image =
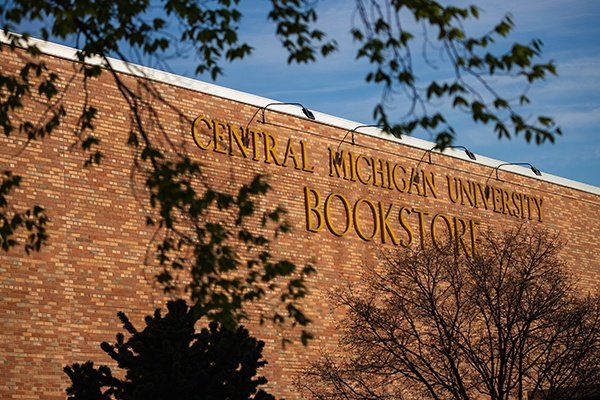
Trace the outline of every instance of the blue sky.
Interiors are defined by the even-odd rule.
[[[552,115],[563,129],[563,135],[553,144],[536,145],[526,143],[522,137],[498,140],[490,127],[458,120],[456,144],[464,145],[479,154],[509,162],[529,162],[545,172],[600,187],[600,22],[600,2],[592,0],[496,1],[485,0],[476,2],[482,10],[480,21],[466,28],[475,33],[489,28],[508,12],[512,14],[517,28],[508,40],[528,42],[531,38],[541,38],[544,44],[544,59],[556,61],[559,75],[531,88],[528,93],[532,100],[532,105],[524,111],[526,115]],[[341,49],[336,55],[312,65],[290,66],[286,64],[286,57],[273,35],[273,26],[267,22],[264,11],[256,8],[247,10],[241,32],[255,48],[253,56],[249,59],[226,66],[225,75],[215,82],[220,85],[283,101],[298,101],[311,109],[367,124],[372,122],[372,107],[380,98],[382,92],[364,82],[366,65],[355,61],[355,47],[348,35],[352,22],[353,0],[329,1],[322,0],[318,4],[321,27],[338,41]],[[174,72],[193,77],[192,62],[171,63]],[[404,104],[399,100],[396,109],[401,116]],[[425,139],[432,139],[426,135],[415,135]]]
[[[527,42],[536,37],[544,42],[544,60],[555,60],[559,75],[528,89],[532,104],[522,112],[527,116],[552,115],[563,130],[563,136],[558,138],[555,144],[548,143],[541,146],[526,143],[522,137],[498,140],[490,126],[475,125],[456,113],[451,114],[457,133],[455,144],[464,145],[476,153],[508,162],[529,162],[544,172],[600,187],[600,22],[600,0],[569,0],[505,1],[477,0],[476,4],[482,9],[480,20],[466,27],[469,33],[481,33],[488,30],[508,12],[512,13],[516,28],[504,46],[516,41]],[[225,75],[213,82],[219,85],[281,101],[300,102],[310,109],[367,124],[373,123],[372,114],[373,107],[380,99],[381,93],[378,88],[365,82],[366,64],[355,60],[356,48],[350,38],[354,0],[321,0],[317,2],[321,28],[339,42],[339,51],[326,59],[310,65],[287,65],[285,53],[274,36],[274,26],[266,19],[266,1],[246,0],[242,2],[244,17],[240,30],[242,39],[246,40],[256,49],[251,57],[225,66]],[[212,81],[209,76],[194,76],[195,65],[193,57],[169,60],[168,71],[206,81]],[[408,105],[400,97],[394,104],[393,112],[403,116]],[[498,78],[494,85],[509,90],[514,87]],[[416,67],[417,75],[430,76],[431,69]],[[415,134],[420,138],[431,140],[426,134]],[[440,67],[438,77],[449,71]],[[463,5],[472,3],[461,0],[456,4]]]

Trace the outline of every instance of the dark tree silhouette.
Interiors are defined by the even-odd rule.
[[[337,301],[348,311],[342,323],[341,356],[326,355],[304,371],[297,384],[313,399],[526,399],[556,399],[587,398],[600,382],[600,298],[598,294],[583,296],[565,271],[565,263],[559,259],[560,246],[556,238],[544,233],[519,229],[498,237],[490,233],[483,235],[476,255],[472,258],[434,247],[388,255],[380,269],[368,276],[364,291],[353,288],[336,296]]]
[[[126,339],[122,333],[117,334],[115,344],[103,342],[101,347],[117,364],[125,372],[114,376],[108,366],[95,367],[92,361],[81,364],[74,364],[64,368],[71,381],[71,386],[67,389],[68,399],[73,400],[111,399],[126,400],[168,400],[219,399],[240,400],[245,399],[266,400],[275,398],[258,387],[267,383],[267,378],[256,376],[258,370],[267,363],[262,357],[263,342],[251,337],[247,329],[241,326],[234,331],[227,330],[214,321],[197,333],[194,327],[198,319],[183,299],[167,303],[168,312],[163,317],[159,309],[145,319],[146,327],[139,332],[122,311],[118,315],[130,337]]]

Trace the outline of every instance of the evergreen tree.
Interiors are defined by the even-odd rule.
[[[178,300],[167,303],[168,313],[162,317],[160,309],[156,310],[153,316],[147,316],[145,320],[146,326],[142,331],[138,331],[123,312],[117,313],[130,337],[119,333],[114,344],[103,342],[101,347],[117,364],[124,371],[123,378],[114,377],[108,366],[95,367],[92,361],[81,364],[74,364],[64,368],[71,381],[71,385],[67,390],[68,400],[100,400],[107,399],[130,400],[165,400],[169,399],[190,400],[210,400],[275,399],[271,395],[258,387],[267,383],[267,378],[257,375],[258,369],[268,364],[262,357],[263,342],[250,336],[249,331],[241,325],[234,331],[226,329],[214,321],[197,333],[194,327],[198,319],[184,300]]]

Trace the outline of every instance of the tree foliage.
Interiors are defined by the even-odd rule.
[[[599,390],[594,385],[600,382],[600,296],[583,296],[570,279],[559,256],[560,246],[556,238],[544,233],[519,229],[498,237],[489,233],[483,236],[476,255],[472,257],[434,247],[397,253],[386,258],[381,268],[369,276],[364,290],[348,290],[335,297],[347,314],[341,324],[341,356],[326,355],[304,371],[298,383],[311,398],[320,399],[518,399],[555,399],[586,398],[587,390]]]
[[[108,366],[95,367],[92,361],[65,367],[65,372],[72,381],[67,391],[69,400],[107,400],[111,399],[126,400],[163,400],[172,399],[191,400],[195,399],[266,400],[275,398],[258,387],[268,383],[266,378],[256,376],[258,370],[267,363],[262,357],[263,342],[250,336],[248,330],[241,326],[234,331],[227,330],[214,321],[207,327],[196,333],[194,326],[199,321],[192,309],[182,300],[167,303],[168,313],[163,316],[158,308],[152,316],[146,316],[146,327],[139,332],[122,311],[118,315],[130,337],[126,339],[122,333],[117,334],[115,344],[103,342],[101,347],[117,364],[124,373],[114,375]]]
[[[88,155],[85,166],[101,163],[103,154],[99,137],[93,132],[98,110],[91,102],[88,83],[103,73],[110,75],[128,107],[131,128],[128,137],[120,139],[128,143],[134,156],[133,171],[144,180],[145,186],[142,190],[154,212],[146,222],[156,229],[153,242],[155,257],[162,269],[157,278],[167,291],[185,289],[194,303],[194,311],[231,329],[248,316],[244,309],[247,303],[263,299],[270,291],[279,293],[280,306],[260,318],[304,327],[310,322],[301,309],[300,301],[306,294],[305,278],[315,270],[309,265],[298,268],[293,262],[273,256],[270,245],[273,239],[290,229],[284,218],[285,211],[278,207],[262,211],[257,210],[256,200],[270,189],[265,176],[258,176],[238,188],[219,190],[208,185],[199,163],[182,154],[164,129],[156,104],[165,105],[191,126],[190,116],[165,100],[149,80],[140,79],[132,85],[112,68],[109,56],[126,60],[123,45],[161,60],[174,46],[187,45],[197,49],[198,72],[209,71],[215,77],[221,73],[219,63],[243,57],[251,51],[248,45],[238,43],[236,28],[240,15],[236,8],[238,2],[222,0],[208,6],[192,1],[169,1],[162,4],[166,14],[161,17],[152,17],[149,2],[14,1],[0,5],[0,16],[7,42],[0,50],[17,52],[24,65],[15,72],[3,69],[0,75],[0,123],[6,136],[22,135],[27,141],[42,139],[60,129],[73,131],[75,141]],[[25,21],[45,21],[41,32],[43,39],[77,37],[79,70],[70,76],[60,76],[49,70],[36,45],[23,36],[9,33],[14,26]],[[276,3],[271,18],[278,26],[293,59],[299,60],[323,33],[309,27],[317,16],[304,2],[290,2],[285,4]],[[2,193],[1,224],[3,249],[11,248],[18,242],[14,231],[23,225],[30,233],[25,249],[39,249],[46,239],[44,228],[46,219],[42,206],[33,206],[30,211],[4,211],[9,205],[8,190],[23,178],[11,174]],[[62,126],[68,116],[64,95],[75,80],[82,80],[84,95],[75,126]],[[181,41],[173,40],[171,33],[162,29],[167,22],[168,17],[180,25]],[[41,104],[44,111],[33,120],[24,111],[27,103]],[[303,328],[300,338],[304,344],[312,336]],[[311,17],[296,19],[292,16],[306,13]],[[176,279],[183,271],[189,272],[180,280]]]
[[[355,10],[359,20],[351,28],[351,35],[358,44],[357,58],[366,60],[372,65],[365,77],[367,81],[382,86],[383,98],[374,108],[373,117],[388,130],[397,135],[410,134],[416,130],[431,132],[441,150],[454,141],[455,132],[447,116],[434,106],[442,100],[454,110],[466,112],[475,122],[491,125],[499,138],[522,134],[528,142],[533,140],[538,144],[555,139],[561,132],[550,116],[529,118],[518,112],[518,106],[530,102],[525,90],[528,85],[556,74],[556,66],[551,62],[537,62],[542,53],[542,42],[537,38],[526,44],[514,43],[504,52],[499,45],[514,29],[513,18],[508,14],[483,35],[469,35],[467,25],[479,18],[480,10],[476,5],[457,7],[430,0],[407,1],[393,0],[355,0]],[[51,21],[38,32],[42,38],[74,39],[80,60],[95,56],[114,56],[123,60],[129,60],[122,48],[130,48],[142,56],[156,57],[159,65],[175,55],[194,52],[197,62],[196,73],[209,73],[214,80],[223,73],[222,62],[242,59],[252,53],[252,46],[239,38],[237,30],[242,16],[238,0],[222,0],[207,2],[162,0],[157,3],[141,0],[130,2],[103,0],[84,2],[61,0],[17,0],[0,7],[0,20],[6,33],[23,22]],[[271,8],[266,17],[275,25],[275,33],[288,53],[288,62],[304,63],[316,61],[318,55],[326,56],[337,49],[336,42],[328,39],[325,32],[315,28],[318,12],[314,1],[307,0],[271,0]],[[428,81],[418,76],[414,69],[414,54],[422,53],[424,59],[432,65],[432,48],[445,54],[434,61],[446,63],[445,79]],[[526,87],[517,97],[502,93],[492,79],[512,78]],[[388,105],[399,94],[406,96],[412,105],[402,115],[390,114]],[[88,74],[97,74],[99,70],[86,68]],[[153,9],[164,10],[158,15]]]
[[[24,244],[24,248],[27,253],[33,250],[39,251],[41,246],[47,238],[45,226],[48,220],[42,207],[38,206],[34,206],[30,209],[19,211],[10,206],[8,198],[12,190],[20,185],[21,176],[14,176],[10,171],[6,171],[0,178],[0,249],[7,251],[17,245],[17,241],[15,232],[20,228],[25,228],[29,232]]]
[[[103,0],[13,0],[0,4],[0,23],[5,36],[0,51],[17,52],[23,63],[19,70],[1,69],[0,74],[0,123],[4,136],[20,135],[28,141],[42,139],[59,129],[74,131],[74,141],[87,152],[87,167],[102,162],[101,139],[93,133],[98,110],[90,100],[89,81],[108,73],[128,106],[131,130],[127,140],[135,157],[135,169],[144,176],[148,202],[156,214],[146,222],[157,228],[155,254],[164,271],[156,277],[169,290],[175,289],[174,278],[182,270],[190,271],[190,284],[186,286],[198,312],[231,327],[245,317],[244,304],[264,298],[276,283],[283,283],[281,290],[282,309],[267,317],[277,321],[291,320],[295,324],[305,325],[309,322],[298,304],[306,292],[305,277],[314,270],[309,265],[299,270],[290,261],[275,259],[270,250],[271,237],[247,229],[247,220],[255,214],[254,200],[269,188],[262,176],[228,193],[195,182],[204,182],[200,165],[177,151],[161,123],[157,102],[178,113],[181,120],[191,125],[190,117],[164,99],[149,79],[128,84],[112,66],[110,57],[129,62],[128,53],[154,60],[155,65],[163,66],[175,55],[195,53],[198,73],[209,73],[214,79],[223,73],[222,63],[247,58],[253,47],[239,38],[237,30],[242,16],[238,0],[199,2],[191,0],[127,1]],[[490,77],[511,77],[528,85],[555,73],[553,63],[535,63],[541,52],[541,41],[535,40],[529,44],[515,43],[509,51],[498,54],[494,42],[507,36],[513,28],[512,20],[507,16],[482,37],[469,36],[463,25],[479,16],[479,8],[445,6],[435,1],[355,0],[358,19],[351,33],[360,46],[356,57],[367,59],[372,66],[365,79],[383,87],[384,97],[374,110],[374,118],[393,134],[402,135],[423,129],[432,132],[440,149],[453,142],[455,131],[441,111],[430,111],[430,107],[445,99],[452,109],[466,111],[476,123],[491,124],[500,138],[523,134],[526,140],[541,143],[561,133],[551,118],[543,116],[532,122],[518,112],[509,98],[496,91]],[[267,18],[272,22],[290,63],[311,62],[336,50],[336,43],[316,27],[318,12],[314,1],[308,0],[271,0]],[[14,232],[23,227],[27,230],[26,250],[39,249],[46,239],[44,209],[39,204],[21,212],[10,207],[7,189],[23,178],[16,175],[4,175],[0,200],[0,232],[4,251],[18,243]],[[42,39],[71,40],[77,48],[78,71],[67,77],[49,69],[36,45],[23,36],[10,33],[37,24]],[[422,25],[426,33],[421,40],[427,45],[437,43],[443,51],[453,78],[422,83],[413,69],[414,38],[418,35],[408,27],[412,21]],[[76,112],[66,107],[64,94],[75,80],[83,84],[84,100]],[[387,105],[396,92],[405,94],[412,104],[405,116],[389,114]],[[258,218],[271,224],[275,235],[289,228],[281,222],[282,211],[274,208]],[[43,111],[33,117],[24,112],[26,103],[43,104]],[[216,208],[234,219],[206,220],[210,210]],[[74,126],[64,126],[66,118],[75,116]],[[530,100],[523,93],[516,103],[526,103]],[[304,331],[303,341],[310,336]]]
[[[529,85],[557,73],[553,62],[536,62],[542,51],[542,42],[536,38],[528,44],[515,43],[505,52],[497,45],[515,29],[512,17],[507,15],[483,35],[468,35],[467,24],[479,18],[480,10],[476,5],[458,7],[429,0],[404,1],[400,0],[355,0],[360,23],[352,28],[352,36],[359,45],[357,58],[368,60],[373,69],[366,75],[366,80],[383,87],[383,100],[375,106],[374,115],[377,121],[396,135],[410,134],[416,130],[430,132],[435,139],[436,145],[441,150],[453,143],[456,133],[448,116],[452,111],[465,112],[474,122],[491,126],[499,138],[509,138],[521,134],[527,142],[534,140],[537,145],[554,139],[562,131],[548,115],[530,119],[518,112],[518,106],[530,103],[525,90],[518,95],[503,94],[495,80],[502,78]],[[441,79],[428,81],[419,77],[415,69],[414,54],[420,51],[431,68],[447,71]],[[393,105],[398,95],[409,99],[410,105],[403,118],[389,113],[389,103]],[[434,51],[444,54],[432,60],[430,53]],[[448,108],[448,113],[436,106],[440,102]],[[422,35],[414,32],[420,24]],[[438,63],[445,64],[442,69]]]

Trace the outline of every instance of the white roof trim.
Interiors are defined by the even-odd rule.
[[[181,76],[151,68],[110,58],[109,62],[112,68],[119,72],[130,74],[219,97],[260,107],[279,101],[243,92],[202,81]],[[503,170],[526,176],[532,178],[598,195],[600,195],[600,187],[587,184],[545,173],[541,177],[535,175],[529,168],[512,165],[506,165]],[[426,150],[430,150],[436,143],[416,138],[407,136],[400,139],[387,134],[376,128],[363,128],[359,133]],[[37,39],[30,38],[29,41],[34,44],[45,54],[70,60],[77,61],[76,53],[78,49]],[[326,124],[346,130],[351,130],[358,126],[364,124],[312,110],[317,122]],[[450,148],[445,150],[444,154],[467,161],[494,168],[503,163],[502,161],[478,155],[476,160],[471,160],[460,150]],[[279,110],[289,114],[303,116],[296,106],[281,106]],[[85,60],[91,64],[104,65],[103,61],[99,58]],[[0,42],[8,44],[8,38],[0,30]]]

